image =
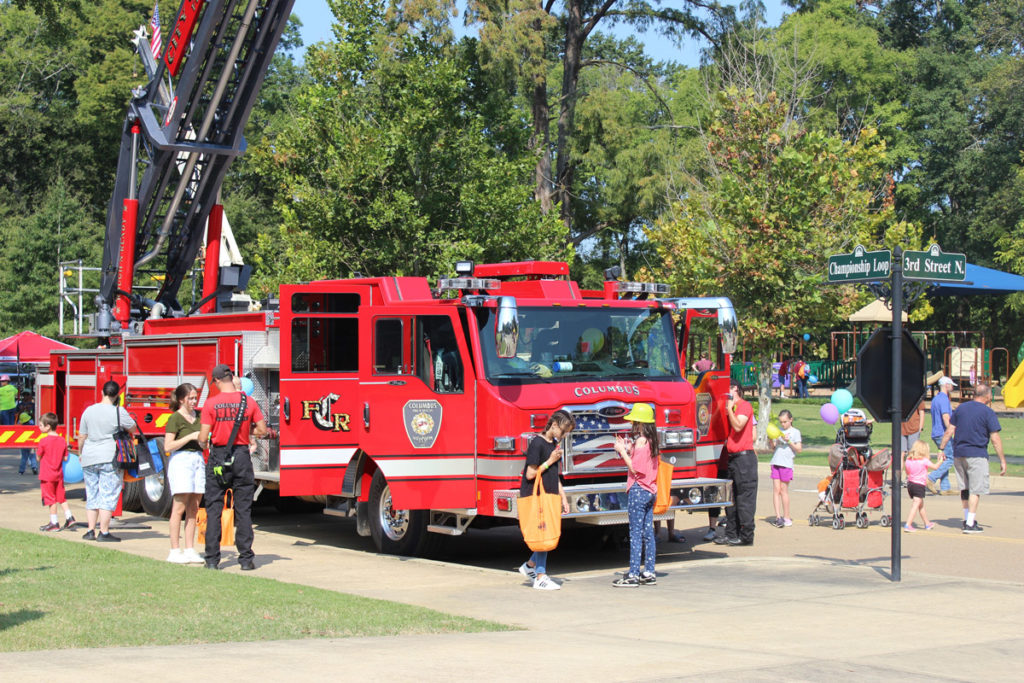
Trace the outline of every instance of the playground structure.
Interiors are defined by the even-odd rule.
[[[943,374],[954,379],[957,394],[961,400],[973,396],[972,385],[978,382],[985,382],[1001,388],[1007,408],[1024,407],[1024,370],[1019,365],[1014,372],[1010,352],[1006,347],[988,347],[984,333],[970,330],[927,330],[910,332],[925,354],[925,366],[927,375]],[[850,387],[856,378],[857,354],[874,329],[830,332],[830,357],[824,360],[806,359],[812,378],[810,388],[833,390]],[[745,351],[741,348],[734,357],[731,375],[746,389],[755,390],[758,383],[759,363],[747,361]],[[783,344],[776,356],[795,358],[804,347],[803,341],[790,340],[788,354]],[[777,359],[773,364],[772,388],[791,388],[793,378],[780,378],[776,374],[780,364]]]

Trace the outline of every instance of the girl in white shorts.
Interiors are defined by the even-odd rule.
[[[172,510],[170,516],[170,541],[171,549],[166,561],[182,564],[204,562],[204,558],[195,551],[194,544],[199,503],[205,490],[205,466],[202,450],[198,443],[200,421],[195,411],[198,395],[196,387],[186,382],[175,389],[170,406],[174,411],[168,420],[164,440],[164,447],[170,458],[167,469],[167,481],[173,496]],[[185,518],[184,550],[179,547],[180,526],[183,514]]]

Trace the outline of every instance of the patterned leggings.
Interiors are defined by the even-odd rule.
[[[630,536],[630,575],[639,577],[642,558],[645,573],[653,574],[655,570],[655,555],[656,551],[653,521],[653,509],[655,494],[649,492],[636,483],[628,490],[628,509]]]

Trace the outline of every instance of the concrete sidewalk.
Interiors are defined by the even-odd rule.
[[[768,680],[875,679],[1018,680],[1024,653],[1024,589],[1019,576],[1024,547],[1016,514],[1002,527],[1002,509],[991,496],[978,515],[993,526],[990,535],[963,536],[947,525],[940,534],[904,534],[905,565],[902,583],[888,581],[888,529],[813,529],[798,518],[794,527],[779,531],[759,522],[755,547],[725,549],[719,546],[659,547],[658,586],[618,590],[609,584],[626,560],[560,549],[552,568],[564,590],[550,593],[530,590],[513,570],[522,548],[498,535],[488,537],[493,558],[465,554],[459,563],[379,556],[351,528],[351,522],[311,515],[280,519],[259,514],[255,545],[260,576],[423,606],[522,626],[518,632],[4,653],[0,681],[71,675],[78,681],[104,680],[143,666],[148,680],[177,680],[201,662],[224,662],[215,674],[218,679],[395,680],[676,680],[681,679]],[[44,521],[34,481],[16,474],[16,452],[0,452],[0,526],[33,532]],[[167,553],[166,522],[133,515],[152,529],[125,532],[116,549],[162,560]],[[990,553],[1015,570],[1005,582],[983,578],[987,571],[969,572],[977,555]],[[1009,510],[1019,508],[1024,480],[999,480]],[[949,497],[928,497],[934,516],[945,515],[959,502]],[[695,543],[702,517],[679,515],[678,524]],[[797,490],[809,486],[820,474],[798,471]],[[794,493],[794,510],[812,507],[808,493]],[[771,510],[770,494],[759,499],[759,518]],[[77,515],[85,510],[77,490],[71,504]],[[67,534],[68,541],[81,543],[80,534]],[[239,571],[235,562],[227,561],[226,571]],[[929,571],[912,568],[927,561]]]

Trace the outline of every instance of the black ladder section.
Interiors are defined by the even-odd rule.
[[[216,200],[230,162],[246,148],[242,134],[295,0],[210,0],[204,3],[170,102],[161,97],[159,85],[167,69],[162,60],[148,86],[135,90],[123,128],[115,187],[108,211],[96,331],[113,326],[109,313],[118,295],[117,281],[122,234],[122,201],[135,196],[139,201],[134,260],[136,272],[144,266],[165,275],[154,301],[133,297],[133,317],[158,302],[171,314],[182,311],[177,294],[202,245],[206,220]],[[141,130],[137,140],[132,140],[136,123]]]

